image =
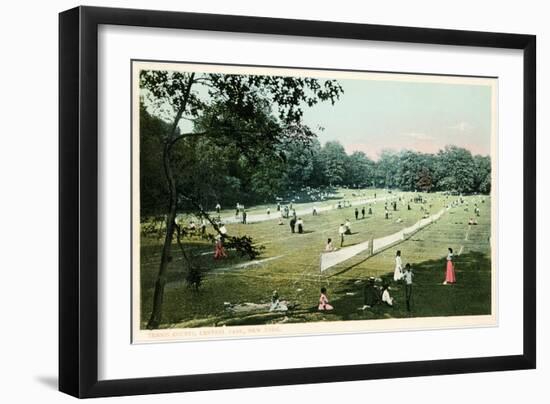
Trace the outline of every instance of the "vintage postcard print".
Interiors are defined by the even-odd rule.
[[[497,78],[489,78],[141,61],[132,61],[132,239],[133,343],[338,333],[493,326],[497,324],[496,212],[497,204]]]

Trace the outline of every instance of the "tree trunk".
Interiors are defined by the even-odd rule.
[[[175,229],[177,198],[176,185],[171,166],[171,149],[168,144],[164,147],[163,157],[164,169],[168,182],[170,196],[169,209],[166,220],[166,232],[157,279],[155,284],[155,288],[153,300],[153,306],[150,318],[147,325],[147,329],[154,329],[159,327],[161,321],[164,290],[166,282],[166,275],[168,264],[171,260],[171,252],[173,237]]]
[[[154,329],[158,328],[161,322],[164,291],[166,280],[166,274],[169,262],[172,260],[171,248],[175,229],[175,223],[178,197],[177,192],[176,183],[173,175],[171,159],[171,150],[177,140],[181,138],[176,136],[178,125],[186,108],[191,88],[194,82],[194,72],[189,76],[189,80],[185,91],[184,98],[178,110],[171,128],[169,136],[164,144],[163,157],[164,172],[168,183],[169,195],[169,207],[166,222],[166,232],[157,279],[155,285],[153,300],[153,305],[151,315],[147,324],[147,329]]]

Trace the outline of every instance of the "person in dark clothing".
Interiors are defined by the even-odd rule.
[[[358,220],[359,212],[358,208],[355,208],[355,216],[356,220]]]
[[[375,279],[371,277],[367,282],[364,289],[364,308],[372,307],[379,303],[380,299],[379,293],[375,286]]]
[[[296,219],[294,216],[290,221],[289,223],[289,225],[290,223],[291,233],[295,233]]]
[[[361,211],[362,217],[363,220],[365,217],[365,207],[362,207]]]
[[[301,234],[302,234],[304,229],[303,228],[303,220],[300,218],[299,217],[296,223],[298,227],[298,233]]]
[[[412,279],[414,275],[411,270],[411,266],[408,262],[405,266],[405,271],[403,275],[403,278],[405,282],[405,295],[407,311],[411,311],[412,290],[412,286],[413,284]]]

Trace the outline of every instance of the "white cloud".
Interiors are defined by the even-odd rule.
[[[462,133],[472,128],[472,125],[467,122],[465,122],[463,121],[449,127],[450,129],[455,130]]]
[[[434,137],[422,132],[409,132],[411,133],[406,133],[406,137],[410,137],[416,140],[424,140],[422,141],[430,140],[434,140]]]

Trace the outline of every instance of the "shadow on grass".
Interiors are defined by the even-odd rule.
[[[386,282],[390,287],[390,294],[395,299],[393,307],[383,303],[378,304],[371,308],[364,310],[360,310],[364,303],[364,289],[367,276],[358,283],[356,279],[344,280],[338,283],[331,293],[335,296],[331,301],[335,308],[334,313],[344,320],[393,318],[450,316],[471,315],[486,315],[491,313],[491,264],[489,258],[484,254],[477,252],[472,252],[456,257],[455,268],[457,283],[453,285],[444,285],[446,259],[429,260],[418,263],[411,263],[414,275],[411,305],[411,311],[407,312],[405,300],[405,287],[404,282],[393,282],[393,273],[387,273],[381,277],[382,281],[375,284],[380,288]]]

